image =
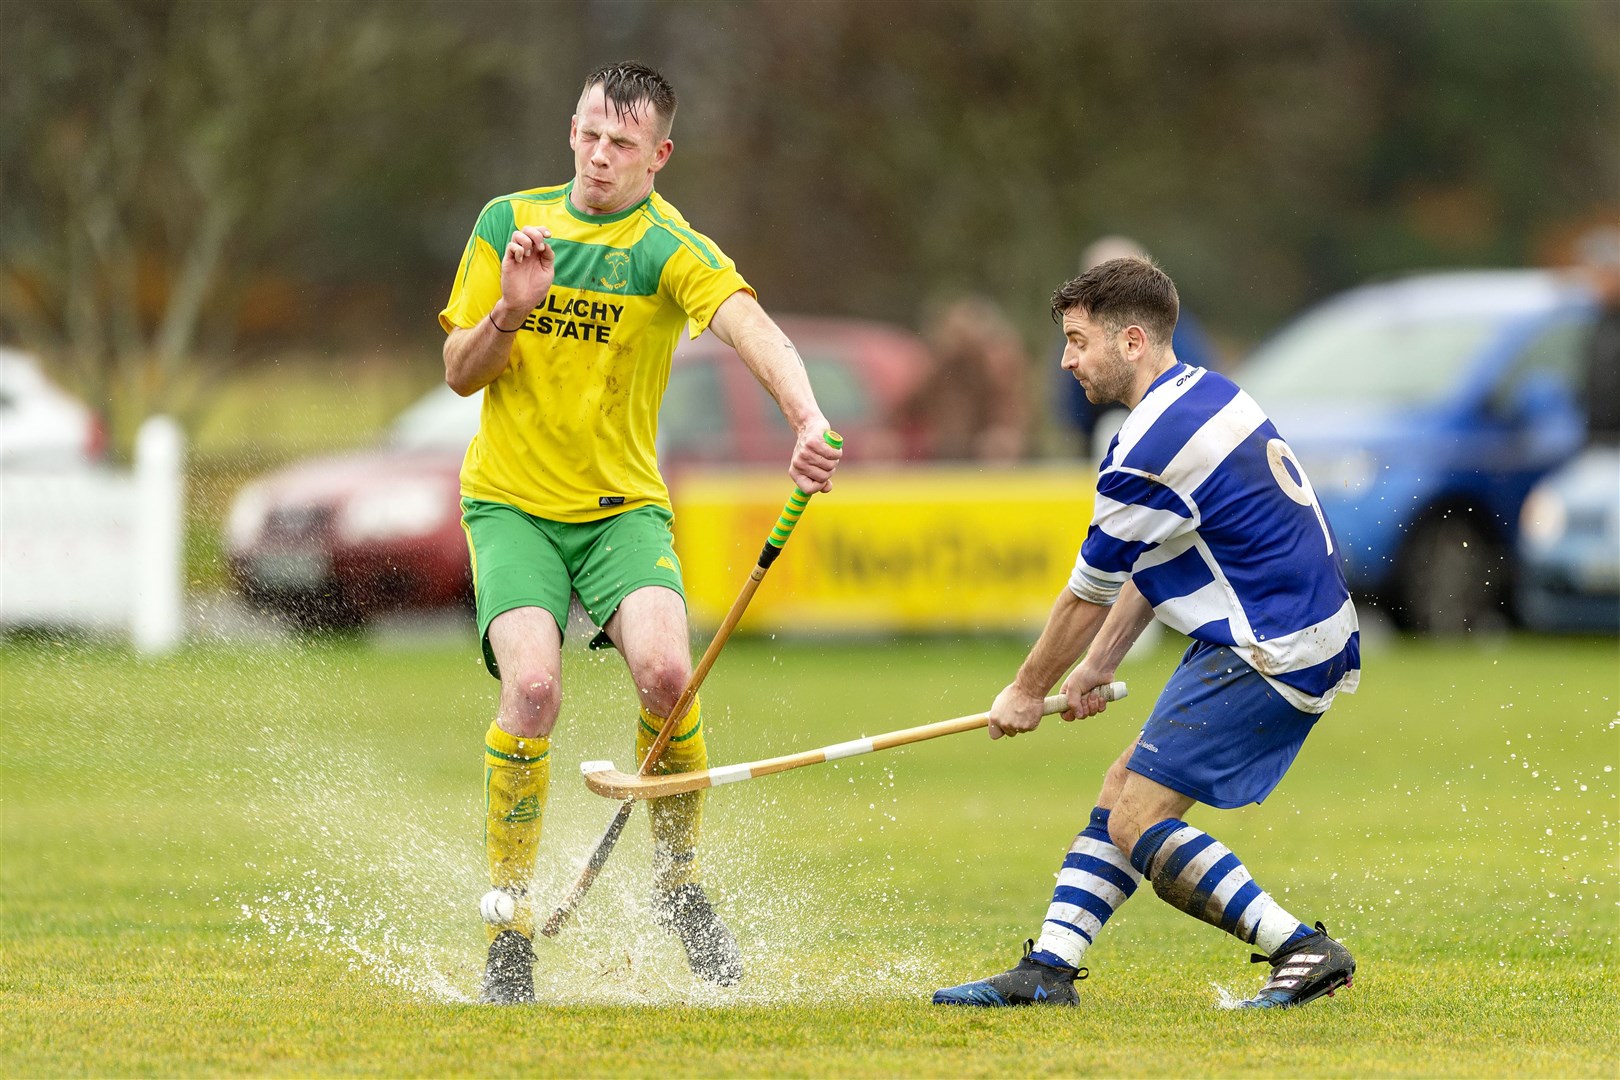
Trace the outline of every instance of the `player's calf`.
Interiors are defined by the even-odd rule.
[[[523,738],[507,733],[496,721],[486,732],[484,752],[485,800],[485,841],[490,885],[513,898],[513,911],[497,920],[488,909],[484,911],[491,942],[502,929],[511,929],[528,938],[533,935],[533,911],[525,892],[533,874],[549,784],[549,739]]]
[[[1177,819],[1166,819],[1145,830],[1131,851],[1131,864],[1152,882],[1155,893],[1174,907],[1273,954],[1307,936],[1312,932],[1256,884],[1238,857],[1210,835]]]
[[[696,851],[700,835],[705,792],[698,791],[649,802],[649,814],[654,844],[655,887],[659,893],[670,894],[685,885],[699,882],[702,878]],[[708,763],[700,700],[694,697],[690,707],[680,722],[654,770],[658,775],[704,770]],[[639,763],[648,752],[664,722],[664,718],[642,709],[637,730],[636,759]]]
[[[1114,911],[1133,895],[1142,877],[1132,866],[1126,854],[1112,842],[1109,833],[1110,810],[1098,807],[1092,811],[1087,828],[1075,838],[1059,870],[1053,896],[1031,958],[1052,966],[1079,969],[1083,956]]]

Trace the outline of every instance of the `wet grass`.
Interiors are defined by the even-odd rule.
[[[1005,968],[1040,922],[1059,855],[1089,809],[1098,778],[1176,659],[1166,647],[1125,670],[1138,695],[1098,720],[996,745],[972,734],[717,790],[707,813],[709,883],[744,943],[751,976],[736,993],[695,986],[670,942],[644,925],[645,826],[640,813],[574,927],[540,949],[539,1006],[504,1010],[471,1005],[480,962],[478,741],[494,697],[469,643],[331,641],[256,649],[201,648],[154,663],[45,638],[0,647],[0,1073],[7,1075],[425,1074],[698,1075],[1614,1075],[1620,1067],[1620,1005],[1614,992],[1620,919],[1620,653],[1614,641],[1506,640],[1478,646],[1391,642],[1369,657],[1365,688],[1328,715],[1280,790],[1263,807],[1192,815],[1241,855],[1259,880],[1300,918],[1325,920],[1362,963],[1353,991],[1287,1015],[1247,1015],[1216,1006],[1261,981],[1243,946],[1141,893],[1092,949],[1080,1010],[988,1013],[932,1009],[932,988]],[[814,645],[755,640],[732,643],[704,692],[716,763],[750,759],[978,710],[1016,665],[1022,647],[1009,642]],[[538,893],[555,898],[612,809],[577,781],[579,759],[630,754],[629,688],[616,661],[571,649]]]

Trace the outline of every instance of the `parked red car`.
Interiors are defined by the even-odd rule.
[[[471,596],[469,557],[459,518],[459,469],[466,446],[477,429],[481,394],[463,399],[442,385],[400,415],[385,444],[368,452],[309,460],[257,479],[238,493],[227,522],[227,553],[231,575],[243,595],[307,628],[358,626],[380,611],[436,608],[465,603]],[[820,404],[849,443],[846,461],[891,462],[915,457],[918,440],[900,427],[900,409],[928,373],[930,360],[922,341],[910,331],[886,324],[802,316],[779,320],[803,356]],[[666,477],[676,484],[681,470],[694,464],[787,465],[793,435],[769,397],[733,351],[710,333],[677,348],[660,420],[659,458]]]

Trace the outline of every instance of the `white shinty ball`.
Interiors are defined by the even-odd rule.
[[[511,923],[516,913],[516,900],[512,894],[500,889],[492,889],[481,898],[480,911],[484,920],[491,925],[505,925]]]

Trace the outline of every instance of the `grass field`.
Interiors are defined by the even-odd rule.
[[[1245,947],[1140,892],[1090,951],[1080,1010],[954,1011],[926,1004],[933,988],[1006,968],[1041,920],[1061,853],[1086,816],[1102,768],[1125,742],[1176,658],[1166,647],[1124,669],[1137,695],[1099,719],[993,745],[976,733],[716,790],[707,815],[710,888],[742,940],[751,975],[732,993],[694,985],[672,941],[645,927],[646,826],[641,811],[573,928],[539,949],[539,1006],[501,1010],[472,1004],[482,959],[479,741],[495,691],[467,642],[375,642],[199,649],[145,664],[119,652],[37,641],[0,648],[5,707],[0,755],[0,1075],[260,1074],[859,1075],[1615,1075],[1620,1068],[1620,1004],[1615,989],[1620,903],[1620,669],[1615,642],[1511,639],[1480,646],[1392,642],[1369,654],[1363,691],[1335,708],[1264,808],[1195,812],[1297,916],[1325,920],[1361,961],[1354,989],[1290,1014],[1247,1014],[1218,1006],[1263,981]],[[1002,685],[1023,651],[1013,642],[822,645],[753,640],[731,643],[704,691],[715,763],[744,760],[975,711]],[[539,892],[556,898],[613,809],[578,782],[579,759],[630,755],[629,688],[618,662],[570,648]]]

